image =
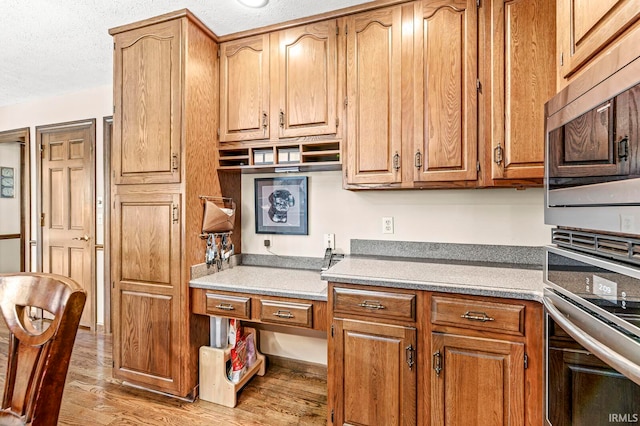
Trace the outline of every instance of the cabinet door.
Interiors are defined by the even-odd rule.
[[[437,333],[432,333],[432,337],[431,406],[431,425],[524,425],[524,345],[520,343]]]
[[[625,30],[640,18],[640,8],[637,0],[558,0],[557,26],[558,30],[558,47],[560,55],[560,72],[562,77],[568,78],[587,62],[592,57],[603,49]]]
[[[347,116],[348,123],[347,150],[347,184],[378,184],[401,182],[400,161],[402,154],[401,135],[401,7],[393,7],[346,17],[347,33],[347,93],[348,97]]]
[[[333,323],[333,336],[330,343],[333,347],[333,363],[329,365],[330,376],[335,380],[335,395],[329,395],[329,403],[333,403],[333,425],[410,425],[416,423],[416,367],[416,328],[388,325],[344,319],[335,319]]]
[[[112,165],[114,172],[114,184],[163,183],[180,182],[181,124],[181,102],[182,98],[181,81],[181,21],[175,20],[116,34],[115,39],[114,103],[115,107],[112,149]]]
[[[428,0],[415,3],[416,27],[414,33],[414,60],[416,85],[415,136],[413,155],[414,181],[441,181],[476,180],[477,176],[477,57],[478,29],[477,6],[475,0]]]
[[[112,293],[114,322],[113,327],[114,341],[113,345],[114,377],[144,385],[157,390],[174,393],[180,389],[179,381],[182,364],[180,358],[180,257],[181,253],[179,216],[180,196],[176,194],[128,194],[114,196],[115,205],[112,226],[112,243],[113,251],[111,255],[113,287]]]
[[[262,139],[269,138],[269,34],[257,36],[220,44],[220,142]]]
[[[545,120],[544,103],[555,94],[555,0],[493,0],[492,20],[491,71],[492,80],[490,101],[492,110],[490,126],[491,135],[486,147],[491,151],[491,178],[496,179],[515,179],[544,178],[544,124]]]
[[[278,89],[280,137],[295,137],[336,133],[337,71],[337,20],[330,20],[278,32],[272,35],[272,43],[277,43],[278,49],[279,76]]]

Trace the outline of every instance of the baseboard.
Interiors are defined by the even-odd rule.
[[[268,364],[285,368],[292,370],[315,375],[323,377],[327,377],[327,366],[322,364],[315,363],[288,358],[269,354],[264,354],[268,357]]]

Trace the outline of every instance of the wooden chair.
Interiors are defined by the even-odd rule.
[[[20,425],[45,426],[57,424],[63,391],[72,350],[87,294],[74,280],[58,275],[21,273],[19,274],[0,274],[0,311],[9,329],[8,366],[6,374],[4,394],[0,414],[0,425]],[[45,320],[32,321],[29,317],[30,307],[40,308],[54,316],[51,321]]]

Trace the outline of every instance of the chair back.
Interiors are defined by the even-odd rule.
[[[87,294],[76,282],[69,278],[53,274],[21,273],[0,275],[0,311],[9,329],[8,367],[6,373],[4,394],[0,414],[0,425],[3,419],[15,424],[16,417],[21,423],[33,425],[56,425],[58,418],[62,396],[72,350]],[[28,317],[32,307],[46,310],[53,318],[50,322],[40,321],[40,328]]]

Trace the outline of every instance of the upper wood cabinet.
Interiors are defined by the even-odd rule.
[[[381,184],[398,183],[402,181],[401,166],[400,164],[403,146],[401,126],[402,114],[402,77],[409,77],[410,69],[403,70],[402,45],[402,7],[397,6],[346,17],[347,109],[347,174],[346,179],[348,184]]]
[[[488,80],[489,89],[486,98],[486,110],[488,114],[484,119],[487,156],[486,171],[490,175],[487,183],[500,185],[509,180],[520,179],[542,179],[544,172],[544,105],[555,93],[556,88],[554,51],[555,47],[555,0],[493,0],[491,4],[490,22],[487,26],[491,28],[491,42],[485,55],[487,59],[484,64],[484,80]]]
[[[220,142],[284,138],[330,134],[336,134],[337,82],[337,20],[328,20],[304,26],[224,43],[220,47],[220,63],[221,75]]]
[[[413,180],[432,182],[477,180],[477,131],[478,27],[478,8],[475,0],[426,0],[422,2],[416,2],[415,11],[414,46],[415,81],[416,89],[414,126],[415,132],[412,157],[408,158],[407,166],[413,166]]]
[[[181,140],[181,104],[182,100],[181,83],[182,68],[180,31],[182,24],[178,21],[168,21],[126,32],[115,37],[114,68],[114,120],[117,124],[114,128],[112,147],[113,180],[115,184],[163,183],[180,182]],[[140,105],[144,105],[145,113],[141,114]]]
[[[560,77],[566,79],[570,77],[588,63],[589,60],[609,45],[640,18],[640,3],[636,0],[557,0],[558,10],[557,17],[559,62]]]
[[[269,53],[269,35],[267,34],[220,44],[220,81],[221,98],[220,113],[220,141],[231,141],[261,139],[269,138]]]

